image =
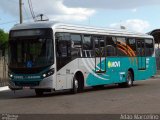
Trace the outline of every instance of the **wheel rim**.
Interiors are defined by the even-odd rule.
[[[132,85],[132,79],[130,74],[128,74],[127,78],[129,86],[130,85]]]
[[[76,80],[75,79],[74,84],[75,89],[78,89],[78,80]]]

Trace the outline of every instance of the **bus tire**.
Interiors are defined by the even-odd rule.
[[[77,79],[76,78],[75,76],[73,79],[73,86],[71,90],[72,95],[73,94],[76,94],[78,92],[79,84]]]
[[[133,75],[131,71],[128,71],[126,77],[126,82],[117,84],[121,87],[129,87],[133,86],[133,78],[134,80]]]
[[[41,89],[35,89],[36,96],[43,96],[43,90]]]
[[[124,84],[125,87],[129,87],[133,86],[133,75],[131,71],[128,71],[127,74],[126,78],[126,82]]]

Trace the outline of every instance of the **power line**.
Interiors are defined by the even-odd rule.
[[[30,0],[28,0],[28,3],[31,14],[33,19],[35,20],[35,18],[36,18],[33,10],[32,1]]]
[[[23,4],[23,8],[27,17],[29,17],[29,16],[26,9],[24,2]]]
[[[20,25],[23,21],[23,17],[22,8],[23,10],[22,5],[23,5],[22,0],[19,0],[19,2],[18,1],[8,0],[9,2],[16,3],[16,4],[19,3],[19,12],[20,20]]]
[[[32,17],[35,22],[36,18],[33,8],[32,1],[30,0],[28,0],[29,9]],[[21,3],[21,8],[23,4],[23,8],[27,17],[29,17],[29,14],[28,14],[25,6],[24,3]],[[12,0],[8,0],[8,1],[16,3],[18,3],[18,1]],[[21,10],[19,11],[21,12]],[[20,0],[20,2],[21,2],[21,1]],[[19,4],[20,4],[20,3],[19,2]],[[20,14],[21,14],[22,13],[20,13]],[[21,17],[22,17],[22,16],[21,15]],[[22,22],[22,21],[21,20],[21,22]]]
[[[16,3],[16,4],[19,3],[20,8],[20,23],[22,23],[22,9],[24,9],[25,12],[27,17],[25,20],[31,19],[28,14],[24,4],[23,2],[22,4],[22,0],[19,0],[19,2],[18,1],[8,0],[9,2]],[[29,0],[28,1],[30,10],[31,10],[32,16],[35,20],[35,15],[33,9],[32,2]],[[0,25],[2,25],[14,23],[18,23],[18,21],[16,20],[12,20],[14,21],[3,22],[5,23],[0,23]],[[22,7],[23,5],[23,8]]]
[[[28,14],[26,9],[24,3],[22,3],[22,1],[21,0],[18,2],[19,1],[8,0],[8,1],[16,3],[19,3],[21,8],[23,4],[23,7],[23,8],[26,14],[27,18],[24,20],[28,20],[31,19]],[[33,19],[34,21],[36,17],[33,9],[32,1],[30,0],[28,0],[28,2],[29,8]],[[16,20],[12,20],[14,21],[3,22],[5,23],[0,23],[0,25],[2,25],[14,23],[18,23],[18,21]],[[22,12],[21,10],[20,12]],[[21,20],[21,22],[22,22],[22,21]]]
[[[29,17],[29,15],[25,6],[24,2],[23,1],[22,6],[27,17],[28,19]],[[8,1],[16,4],[20,2],[13,0],[8,0]]]
[[[36,18],[33,8],[32,2],[33,1],[29,0],[30,2],[31,7],[34,18],[35,19]]]

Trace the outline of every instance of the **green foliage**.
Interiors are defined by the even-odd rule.
[[[7,49],[8,49],[8,44],[7,46],[8,42],[7,42],[9,38],[9,34],[4,32],[1,28],[0,30],[0,49],[2,52],[2,56],[4,56]]]
[[[9,35],[10,34],[6,33],[1,29],[0,30],[0,45],[3,44],[8,41]]]

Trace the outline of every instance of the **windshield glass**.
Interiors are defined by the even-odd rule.
[[[31,68],[42,67],[50,65],[54,63],[53,50],[53,43],[52,39],[19,39],[21,38],[14,40],[10,40],[9,45],[9,50],[10,48],[9,55],[9,66],[13,68]]]

